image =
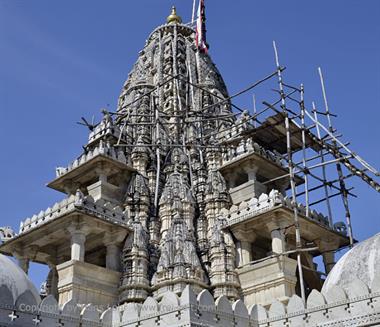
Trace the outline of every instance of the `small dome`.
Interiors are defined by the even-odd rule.
[[[5,285],[12,293],[15,300],[23,293],[28,290],[30,290],[35,298],[37,303],[41,302],[40,301],[40,297],[38,291],[28,277],[21,268],[17,265],[11,260],[4,255],[0,254],[0,286]]]
[[[181,24],[182,22],[182,21],[181,17],[177,15],[176,8],[177,7],[173,6],[171,12],[171,13],[167,18],[167,23],[170,24]]]
[[[354,278],[358,278],[368,285],[371,285],[376,275],[380,274],[380,232],[372,237],[358,244],[344,255],[335,265],[333,269],[332,269],[323,285],[322,292],[327,292],[333,285],[344,288],[348,287]]]

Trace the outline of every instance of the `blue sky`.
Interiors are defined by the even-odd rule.
[[[75,123],[82,116],[100,118],[100,108],[108,106],[113,111],[123,83],[147,37],[154,28],[164,22],[172,4],[176,5],[185,22],[190,20],[192,0],[142,0],[136,1],[114,0],[53,1],[49,0],[0,0],[0,93],[2,154],[0,171],[2,208],[0,218],[0,225],[9,225],[17,230],[20,220],[39,212],[64,196],[43,186],[54,177],[56,166],[65,165],[79,154],[87,136],[87,131]],[[231,94],[272,72],[274,68],[272,40],[276,40],[280,51],[281,63],[287,67],[285,78],[291,84],[305,83],[307,105],[313,100],[322,105],[317,72],[317,66],[323,67],[331,110],[339,116],[334,122],[346,141],[351,141],[351,147],[375,167],[380,168],[379,134],[380,106],[380,25],[378,19],[380,12],[380,2],[375,0],[265,1],[224,1],[206,0],[208,38],[210,54],[222,73]],[[380,218],[379,195],[357,178],[349,182],[360,196],[350,202],[355,237],[362,240],[380,231]],[[47,271],[33,265],[30,276],[39,284]],[[251,92],[235,101],[242,107],[252,108]],[[344,220],[343,213],[338,213],[338,220]]]

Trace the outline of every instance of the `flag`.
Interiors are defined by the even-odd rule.
[[[199,51],[202,52],[207,53],[208,49],[208,45],[206,41],[206,33],[205,20],[206,22],[205,13],[205,9],[204,0],[200,0],[198,10],[197,16],[196,33],[196,45]]]

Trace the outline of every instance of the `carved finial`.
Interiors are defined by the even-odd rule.
[[[170,24],[178,24],[182,23],[182,21],[181,17],[177,15],[176,8],[177,7],[173,6],[171,12],[171,13],[167,18],[167,23]]]

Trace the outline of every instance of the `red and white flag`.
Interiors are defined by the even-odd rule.
[[[208,45],[206,41],[206,33],[205,20],[206,22],[205,13],[205,9],[204,0],[200,0],[198,10],[197,16],[196,33],[196,45],[200,52],[202,52],[207,53],[208,49]]]

